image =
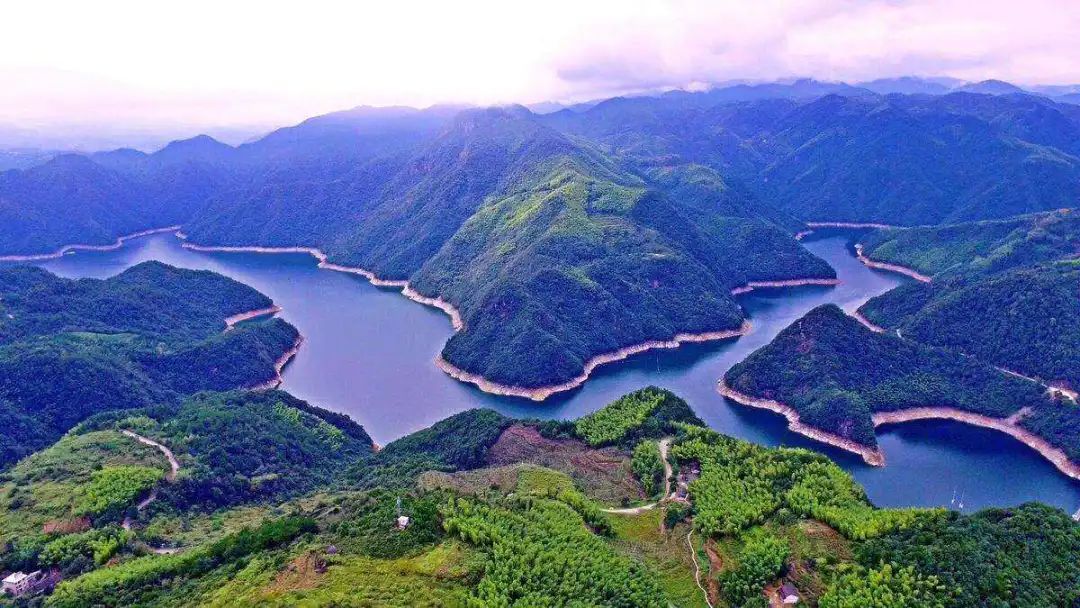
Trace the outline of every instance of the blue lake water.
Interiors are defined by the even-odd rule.
[[[757,292],[739,297],[753,324],[753,332],[737,340],[684,346],[678,349],[647,352],[618,363],[602,366],[582,388],[541,402],[489,395],[449,378],[431,363],[453,331],[443,312],[411,302],[394,290],[375,288],[361,277],[318,269],[311,256],[296,254],[202,253],[183,249],[175,236],[162,234],[128,241],[121,249],[107,252],[82,252],[40,264],[66,277],[108,277],[144,260],[156,260],[182,267],[214,270],[257,288],[285,309],[281,315],[299,329],[307,340],[284,374],[284,389],[319,406],[351,415],[381,445],[469,407],[489,407],[515,417],[572,418],[593,411],[623,394],[649,384],[671,389],[686,399],[702,419],[718,431],[762,444],[810,447],[827,453],[859,479],[874,502],[883,506],[948,506],[954,494],[962,497],[966,511],[1039,500],[1073,512],[1080,506],[1080,483],[1068,479],[1029,448],[1003,434],[951,422],[919,422],[880,429],[878,438],[889,462],[885,468],[869,467],[856,457],[789,432],[783,417],[731,403],[716,393],[716,382],[731,366],[771,340],[782,329],[819,304],[832,302],[851,312],[867,299],[897,285],[903,278],[866,268],[854,258],[845,236],[833,234],[810,239],[805,246],[834,266],[842,283],[835,287],[807,287]]]

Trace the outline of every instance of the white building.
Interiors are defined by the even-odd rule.
[[[36,590],[38,584],[44,578],[41,571],[35,571],[29,574],[21,572],[14,572],[3,579],[2,586],[2,592],[17,597],[32,591]]]

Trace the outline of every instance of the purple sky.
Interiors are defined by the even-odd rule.
[[[121,122],[135,128],[174,125],[269,125],[295,122],[310,115],[362,104],[498,103],[585,99],[656,87],[684,87],[730,79],[762,80],[799,76],[851,80],[902,75],[947,75],[969,80],[999,78],[1023,84],[1080,83],[1080,0],[690,0],[639,2],[632,0],[548,0],[544,2],[437,2],[223,1],[145,2],[40,0],[7,4],[0,25],[0,125]]]

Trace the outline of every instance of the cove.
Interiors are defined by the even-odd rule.
[[[182,267],[214,270],[248,284],[270,296],[283,310],[282,315],[306,336],[303,347],[285,370],[283,388],[313,404],[351,415],[380,445],[470,407],[489,407],[514,417],[571,418],[591,412],[627,392],[652,383],[672,390],[686,399],[704,421],[720,432],[762,444],[808,447],[828,454],[855,476],[875,503],[884,506],[949,506],[954,494],[963,498],[965,511],[1037,500],[1074,512],[1080,504],[1080,484],[1064,476],[1035,452],[1006,435],[957,423],[929,421],[882,427],[877,434],[888,463],[884,469],[867,466],[859,458],[789,432],[781,416],[731,403],[716,393],[716,382],[729,368],[815,306],[831,302],[851,313],[867,299],[909,279],[862,265],[844,234],[822,232],[807,236],[803,244],[834,267],[842,283],[833,287],[814,286],[754,291],[739,297],[753,324],[753,332],[735,340],[685,345],[677,349],[650,351],[598,368],[582,387],[538,403],[524,399],[491,395],[448,377],[433,362],[453,330],[445,313],[408,300],[396,290],[375,287],[362,277],[319,269],[308,254],[209,253],[186,250],[172,234],[157,234],[126,241],[119,249],[78,253],[37,263],[64,277],[108,277],[145,260],[156,260]]]

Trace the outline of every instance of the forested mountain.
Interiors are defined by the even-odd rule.
[[[973,222],[931,227],[875,231],[860,237],[864,252],[872,259],[913,268],[930,276],[949,271],[954,274],[973,272],[988,274],[1013,268],[1076,257],[1080,251],[1080,217],[1075,210],[1063,209],[1052,213],[1035,214],[994,221]]]
[[[1067,210],[1007,220],[930,228],[880,231],[864,238],[864,252],[873,259],[912,267],[934,275],[933,282],[907,284],[872,299],[860,308],[860,312],[877,325],[902,332],[903,337],[925,343],[949,347],[995,365],[1039,379],[1056,386],[1074,389],[1080,387],[1080,271],[1076,257],[1080,251],[1080,217]]]
[[[1068,606],[1080,598],[1080,527],[1058,510],[1034,504],[964,516],[937,509],[877,509],[850,476],[823,456],[801,449],[767,449],[704,429],[685,402],[667,391],[649,388],[634,392],[585,418],[563,422],[514,421],[489,410],[468,410],[372,452],[367,433],[346,418],[318,409],[281,392],[202,393],[177,405],[97,415],[50,447],[24,460],[0,479],[0,569],[46,569],[62,580],[51,594],[37,600],[46,607],[370,605],[390,606],[577,605],[642,607],[763,606],[774,600],[780,582],[795,585],[803,603],[825,607],[867,606],[883,596],[898,607],[1019,606],[1041,608]],[[608,507],[613,501],[640,505],[668,465],[680,471],[685,497],[623,509]],[[176,458],[171,474],[163,450]]]
[[[589,357],[648,340],[668,339],[679,333],[737,329],[743,318],[729,291],[749,281],[835,276],[828,266],[804,251],[774,219],[783,217],[774,211],[759,214],[753,201],[727,189],[721,180],[694,182],[698,194],[685,199],[669,197],[648,178],[627,170],[589,144],[572,139],[542,124],[524,108],[472,110],[459,115],[451,128],[406,162],[369,165],[326,187],[289,186],[256,192],[253,199],[217,202],[186,229],[192,242],[216,245],[265,244],[319,246],[333,262],[364,267],[387,279],[407,279],[418,292],[447,300],[461,310],[466,327],[449,342],[443,356],[454,365],[494,381],[527,388],[563,382],[581,373]],[[666,175],[670,184],[691,179]]]
[[[738,328],[743,316],[728,291],[747,282],[832,277],[834,272],[791,239],[809,220],[929,224],[1006,216],[1074,205],[1080,194],[1080,108],[1021,93],[886,94],[861,87],[801,80],[790,84],[739,86],[698,93],[608,99],[593,106],[538,116],[523,108],[359,108],[314,118],[235,148],[202,136],[171,144],[150,155],[122,150],[87,158],[67,157],[0,177],[0,253],[51,251],[67,242],[106,244],[125,232],[179,223],[195,245],[317,246],[335,263],[362,267],[385,279],[406,280],[424,296],[441,298],[460,310],[465,327],[448,343],[442,357],[467,374],[525,388],[563,383],[581,374],[592,357],[651,340]]]
[[[1080,113],[1076,107],[1029,95],[983,95],[963,92],[937,96],[889,94],[885,95],[831,94],[807,100],[774,98],[691,109],[653,98],[614,99],[583,112],[560,112],[544,118],[560,128],[600,142],[619,153],[642,159],[663,158],[667,164],[704,164],[752,189],[760,198],[806,221],[871,222],[916,225],[1004,217],[1021,213],[1073,206],[1080,193]]]
[[[1018,415],[1019,425],[1043,437],[1075,460],[1080,460],[1080,406],[1070,400],[1050,398],[1039,384],[1004,373],[956,351],[932,347],[886,333],[873,332],[832,304],[816,308],[780,333],[770,344],[756,351],[725,374],[726,385],[743,394],[777,401],[794,409],[802,422],[866,446],[876,446],[872,414],[925,407],[950,408],[1000,419]]]
[[[7,423],[1,435],[0,466],[48,444],[81,420],[99,411],[140,407],[176,399],[178,395],[208,389],[221,390],[259,384],[275,378],[275,361],[294,345],[298,337],[296,329],[279,319],[249,323],[224,333],[226,316],[270,306],[272,301],[249,287],[207,271],[182,270],[148,261],[107,280],[85,279],[69,281],[35,267],[0,267],[0,408]]]

